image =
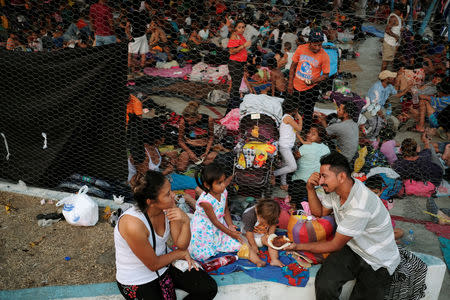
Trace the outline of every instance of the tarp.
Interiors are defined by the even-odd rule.
[[[47,187],[55,186],[71,174],[78,173],[107,179],[126,180],[127,174],[127,156],[125,138],[125,124],[126,104],[128,96],[126,88],[127,64],[127,45],[123,43],[86,49],[70,49],[58,51],[33,53],[10,51],[0,51],[0,68],[2,72],[0,83],[0,178],[9,179],[14,181],[21,180],[28,184]]]

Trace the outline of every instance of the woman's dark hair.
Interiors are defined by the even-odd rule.
[[[379,136],[380,138],[380,143],[379,141],[380,146],[384,143],[382,142],[388,141],[394,139],[394,138],[396,134],[394,130],[390,126],[386,126],[380,130]]]
[[[152,201],[156,201],[162,187],[167,180],[165,176],[160,172],[149,170],[144,174],[140,176],[136,181],[133,187],[134,198],[140,210],[145,213],[148,208],[147,199],[149,199]]]
[[[236,21],[233,26],[232,28],[234,32],[235,31],[238,24],[243,23],[245,26],[246,22],[245,24],[244,20],[236,20]]]
[[[405,157],[413,157],[417,155],[417,144],[415,140],[410,138],[407,138],[403,140],[401,146],[401,152],[404,158]]]
[[[365,182],[366,187],[372,190],[375,189],[380,190],[380,192],[383,188],[384,181],[381,175],[377,174],[367,178],[367,180]]]
[[[321,140],[321,142],[324,142],[328,140],[328,135],[325,128],[321,125],[317,124],[313,124],[310,129],[314,128],[316,129]]]
[[[297,105],[291,100],[285,99],[287,100],[283,101],[282,106],[283,114],[290,114],[294,113],[299,110],[298,109]]]
[[[215,162],[203,167],[202,169],[196,171],[195,176],[195,178],[197,185],[207,193],[210,193],[209,189],[205,187],[205,184],[211,187],[215,181],[218,181],[224,175],[225,175],[224,167],[220,164],[219,164]]]
[[[249,76],[253,76],[254,74],[258,73],[258,71],[255,65],[248,65],[246,66],[247,70],[247,71],[249,75]]]
[[[272,199],[260,199],[257,203],[255,209],[256,209],[256,213],[260,216],[266,221],[269,226],[276,225],[278,222],[279,216],[281,212],[280,206],[279,203]]]

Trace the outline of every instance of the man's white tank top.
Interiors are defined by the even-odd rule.
[[[391,28],[391,31],[395,34],[399,36],[400,36],[401,29],[402,25],[402,21],[400,17],[397,15],[393,13],[391,13],[388,18],[388,23],[392,15],[393,16],[396,17],[398,21],[398,25]],[[384,36],[384,40],[388,45],[395,46],[399,46],[399,41],[398,41],[393,37],[385,32]]]
[[[120,220],[124,215],[130,215],[140,219],[145,225],[150,233],[148,239],[151,245],[153,246],[152,235],[150,227],[144,215],[137,206],[133,206],[133,207],[125,211],[121,216],[114,229],[115,252],[116,262],[116,278],[118,282],[124,285],[141,285],[157,279],[157,274],[146,267],[138,257],[133,253],[128,244],[119,232]],[[170,223],[166,217],[165,231],[163,237],[161,237],[156,234],[156,247],[155,252],[158,257],[166,253],[166,243],[169,237],[170,231]],[[167,269],[167,266],[157,270],[161,276]]]

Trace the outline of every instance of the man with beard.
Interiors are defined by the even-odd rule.
[[[312,214],[318,217],[328,215],[333,211],[337,227],[335,236],[332,240],[301,244],[292,244],[285,250],[292,250],[309,251],[315,253],[331,253],[325,260],[316,276],[315,283],[316,299],[338,299],[344,284],[348,281],[356,278],[356,283],[352,292],[351,299],[384,299],[384,291],[390,275],[394,272],[400,261],[399,252],[395,242],[393,230],[388,212],[378,197],[372,192],[360,181],[352,178],[349,164],[344,155],[334,151],[321,158],[320,173],[313,173],[306,184],[309,204]],[[320,201],[314,188],[320,185],[326,193]]]

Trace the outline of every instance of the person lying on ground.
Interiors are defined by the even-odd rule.
[[[337,226],[336,233],[333,240],[298,244],[292,244],[284,250],[309,251],[315,253],[331,253],[324,261],[316,276],[315,289],[317,299],[338,299],[343,286],[347,281],[357,279],[351,295],[356,298],[380,300],[384,299],[384,294],[387,283],[400,262],[399,250],[395,242],[394,234],[390,219],[389,213],[377,196],[360,181],[351,177],[351,169],[346,157],[335,151],[321,158],[320,173],[315,172],[309,178],[306,186],[308,193],[309,206],[313,215],[317,217],[327,216],[333,212]],[[321,186],[326,193],[320,201],[314,187]]]
[[[175,288],[181,289],[187,292],[189,297],[193,299],[213,299],[217,293],[217,283],[204,271],[199,269],[189,254],[188,249],[191,237],[190,224],[190,219],[182,210],[175,205],[175,195],[171,190],[170,183],[162,173],[150,170],[142,175],[133,187],[134,198],[137,204],[126,211],[120,216],[114,231],[114,239],[116,258],[116,279],[119,290],[126,299],[162,299],[161,283],[165,287],[164,292],[175,297]],[[179,260],[186,260],[189,269],[183,272],[171,264]],[[169,252],[167,245],[170,236],[176,249]]]
[[[217,155],[217,152],[211,151],[214,140],[214,120],[206,114],[199,114],[199,108],[200,104],[196,101],[190,101],[183,111],[182,113],[182,117],[179,122],[178,142],[183,151],[178,158],[177,169],[184,172],[191,161],[197,164],[202,164],[207,165],[211,163]]]
[[[247,65],[244,72],[244,76],[243,79],[250,92],[250,93],[257,94],[267,94],[269,91],[271,87],[271,83],[266,82],[263,77],[261,77],[260,73],[256,67],[257,66],[251,65]]]

